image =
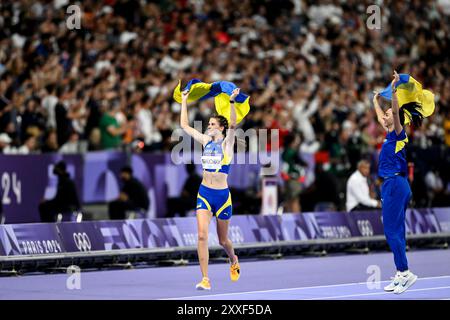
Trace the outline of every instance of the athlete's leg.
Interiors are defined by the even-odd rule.
[[[221,191],[220,197],[218,197],[217,211],[215,213],[217,220],[217,232],[219,240],[220,245],[223,247],[230,259],[231,263],[233,263],[237,261],[231,240],[228,237],[229,222],[231,218],[232,214],[232,205],[231,194],[229,190]]]
[[[230,277],[232,281],[237,281],[240,276],[240,266],[238,262],[238,258],[235,254],[233,246],[231,241],[228,236],[229,225],[232,214],[232,207],[231,194],[229,191],[222,194],[220,203],[222,204],[220,208],[215,212],[217,219],[217,232],[219,240],[220,245],[224,248],[230,260]]]
[[[403,244],[405,248],[405,253],[406,251],[406,212],[407,209],[410,201],[412,197],[412,194],[411,189],[407,180],[408,179],[404,179],[403,183],[404,187],[403,188],[405,192],[405,197],[403,201],[404,204],[403,207],[402,213],[403,221],[405,221],[402,225],[401,233],[402,237]]]
[[[209,226],[212,216],[211,211],[205,210],[200,208],[197,212],[198,237],[198,244],[197,249],[201,272],[203,277],[208,277],[208,263],[209,259],[208,242],[208,236]]]
[[[240,277],[240,266],[238,261],[238,257],[235,254],[233,246],[231,241],[228,237],[229,219],[220,219],[218,215],[217,224],[217,231],[219,239],[220,244],[225,250],[229,258],[231,263],[230,268],[230,278],[233,282],[237,281]]]
[[[230,221],[229,219],[225,220],[219,219],[217,219],[217,232],[219,240],[219,244],[223,247],[227,254],[230,259],[231,263],[235,263],[237,260],[232,243],[228,236],[229,223]]]
[[[387,241],[394,255],[394,259],[397,271],[392,283],[385,287],[384,290],[399,294],[403,292],[416,282],[418,277],[408,270],[408,263],[406,255],[406,246],[405,217],[406,211],[411,195],[411,190],[407,179],[401,177],[397,177],[384,182],[382,190],[383,208],[382,207],[384,229]]]
[[[400,182],[401,177],[391,179],[383,184],[382,197],[383,195],[383,203],[382,210],[384,230],[387,242],[393,253],[395,263],[397,270],[402,272],[408,270],[408,264],[406,256],[405,225],[405,199],[407,195],[409,196],[410,191],[408,191],[404,183]]]

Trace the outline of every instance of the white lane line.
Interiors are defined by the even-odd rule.
[[[331,285],[314,286],[306,287],[286,288],[266,290],[241,292],[231,293],[215,294],[207,295],[201,295],[181,297],[169,298],[162,298],[157,300],[173,300],[184,299],[197,298],[214,297],[218,297],[234,295],[241,295],[258,293],[281,292],[297,290],[315,289],[324,288],[342,287],[346,286],[359,285],[366,285],[368,282],[359,282],[357,283],[351,283]],[[418,278],[417,281],[426,280],[437,279],[450,278],[450,276],[440,276],[436,277],[428,277]],[[391,280],[380,281],[379,284],[390,282]],[[371,286],[376,284],[371,282]]]
[[[390,292],[378,292],[376,293],[371,293],[359,294],[347,295],[335,296],[325,297],[321,297],[306,299],[309,300],[316,300],[335,299],[344,298],[364,296],[379,295],[384,295],[388,294],[395,295],[394,293]],[[445,287],[434,287],[430,288],[412,289],[405,291],[406,292],[413,292],[426,291],[435,290],[450,289],[450,285]]]

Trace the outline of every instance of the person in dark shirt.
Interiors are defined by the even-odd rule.
[[[120,175],[123,185],[118,199],[109,203],[108,208],[110,219],[116,220],[117,219],[125,219],[126,211],[131,210],[139,210],[143,209],[148,210],[149,206],[149,200],[146,188],[143,185],[140,181],[133,177],[133,172],[131,167],[126,166],[121,169]]]
[[[284,141],[284,150],[282,154],[282,177],[285,182],[284,192],[285,208],[287,212],[296,213],[301,212],[300,195],[303,185],[303,181],[305,177],[305,168],[309,165],[299,156],[300,137],[294,133],[287,135]]]
[[[196,173],[194,164],[187,164],[186,169],[188,176],[184,184],[181,195],[180,197],[168,198],[167,206],[168,208],[167,217],[174,217],[176,212],[181,216],[186,216],[186,212],[191,209],[195,209],[198,190],[202,181],[202,177]]]
[[[55,222],[57,214],[76,210],[80,209],[80,205],[75,183],[71,179],[66,169],[66,163],[63,161],[59,161],[54,167],[53,172],[58,178],[57,192],[54,198],[50,200],[41,202],[39,206],[39,211],[42,222]]]
[[[57,133],[56,129],[50,129],[45,133],[44,138],[44,144],[40,150],[44,153],[52,153],[58,152],[59,146],[57,140]]]
[[[325,169],[323,163],[316,163],[314,171],[315,179],[313,183],[306,189],[302,192],[301,197],[302,208],[305,212],[314,211],[317,205],[326,203],[331,205],[329,210],[336,210],[339,206],[339,194],[338,183],[336,177],[331,173]]]
[[[57,142],[59,146],[61,146],[68,141],[72,127],[72,121],[69,117],[69,107],[62,102],[62,98],[64,94],[62,87],[57,89],[58,102],[55,106],[55,115],[57,134]]]
[[[40,99],[36,97],[31,97],[25,104],[25,110],[21,114],[21,138],[23,142],[27,134],[29,128],[37,127],[41,130],[45,130],[45,117],[42,112],[42,108],[39,107],[40,103]]]

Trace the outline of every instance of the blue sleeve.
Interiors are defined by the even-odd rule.
[[[393,131],[395,135],[395,139],[398,141],[402,141],[402,140],[406,139],[407,135],[406,137],[406,133],[404,129],[403,128],[401,132],[398,136],[395,131],[395,130]]]

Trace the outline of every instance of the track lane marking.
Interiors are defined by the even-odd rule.
[[[305,287],[287,288],[264,290],[260,290],[243,292],[227,293],[207,295],[199,295],[182,297],[166,298],[162,298],[157,300],[171,300],[186,299],[195,298],[216,297],[220,297],[234,295],[240,295],[260,293],[281,292],[300,290],[312,289],[327,288],[339,287],[359,285],[364,285],[368,282],[359,282],[357,283],[352,283],[329,285],[315,286]],[[437,277],[430,277],[418,278],[417,282],[418,281],[424,280],[439,279],[450,278],[450,276],[439,276]],[[386,283],[390,282],[392,280],[386,280],[378,282],[379,284]]]

